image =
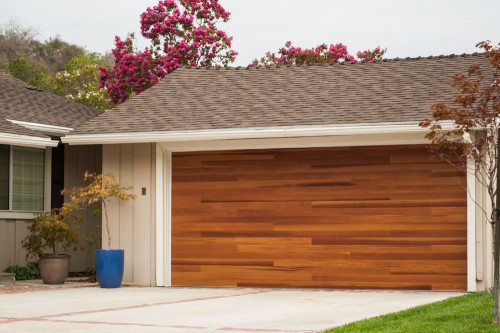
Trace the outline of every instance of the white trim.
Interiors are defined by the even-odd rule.
[[[172,225],[171,218],[171,213],[172,183],[172,151],[164,151],[164,165],[166,169],[165,177],[167,179],[164,183],[165,193],[164,204],[166,208],[165,220],[166,226],[166,236],[164,239],[167,243],[165,247],[166,251],[166,262],[165,260],[166,269],[165,286],[172,286],[171,273],[171,247],[172,249],[171,230]]]
[[[64,135],[73,130],[75,129],[68,127],[57,126],[44,124],[28,122],[8,119],[5,119],[10,122],[35,131],[45,134],[54,135],[59,136]]]
[[[475,166],[471,158],[468,158],[467,163],[467,189],[468,193],[467,198],[467,292],[474,292],[477,290],[476,275],[476,240],[475,236],[476,228],[476,187]]]
[[[0,133],[0,144],[4,144],[20,146],[36,148],[55,147],[58,145],[58,141],[53,140],[50,138],[36,137],[21,135],[5,133]]]
[[[44,210],[48,212],[51,208],[51,185],[52,163],[52,148],[48,146],[45,150],[45,154],[44,175]]]
[[[22,220],[33,220],[36,215],[37,214],[42,212],[33,212],[13,211],[0,211],[0,219]]]
[[[261,127],[234,129],[194,130],[178,131],[148,132],[115,133],[93,134],[69,135],[62,138],[63,143],[76,144],[111,144],[126,143],[159,142],[191,141],[208,140],[246,139],[267,138],[299,137],[318,136],[349,135],[376,134],[382,134],[412,132],[427,133],[428,129],[422,128],[418,126],[418,122],[397,122],[393,123],[384,123],[318,126],[295,126],[273,127]],[[444,130],[452,125],[442,124]]]
[[[483,257],[483,230],[482,226],[484,213],[482,211],[478,206],[478,204],[484,207],[486,202],[484,199],[485,189],[476,178],[475,186],[474,199],[476,203],[475,208],[476,219],[475,220],[475,250],[476,258],[475,256],[476,268],[476,281],[483,281],[485,276],[484,272]]]
[[[166,238],[166,224],[165,217],[164,191],[165,187],[164,176],[164,157],[163,148],[158,144],[156,144],[155,156],[156,156],[155,174],[156,184],[156,200],[155,204],[156,208],[156,268],[156,286],[165,286],[166,267],[166,246],[165,242]]]
[[[9,188],[8,193],[9,199],[9,203],[8,207],[9,211],[12,211],[13,203],[13,198],[12,200],[13,194],[12,196],[13,182],[13,147],[11,144],[9,147]]]
[[[182,142],[165,142],[159,143],[165,148],[172,152],[204,151],[223,150],[271,149],[290,148],[333,147],[363,146],[384,145],[403,145],[426,144],[430,142],[425,138],[423,133],[415,132],[413,133],[393,133],[385,134],[355,135],[351,136],[347,135],[337,136],[286,138],[250,139],[228,140],[196,141]]]

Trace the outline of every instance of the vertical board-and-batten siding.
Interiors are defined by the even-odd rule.
[[[27,229],[31,220],[1,219],[0,220],[0,271],[11,265],[26,265],[26,260],[25,258],[26,252],[21,246],[21,242],[27,235]]]
[[[90,171],[101,172],[102,159],[102,149],[100,145],[80,146],[71,146],[65,145],[64,156],[64,188],[68,189],[74,186],[83,184],[83,176],[85,171]],[[0,219],[0,271],[11,265],[26,265],[26,252],[22,247],[21,243],[28,233],[27,229],[32,220],[8,219]],[[90,252],[83,250],[72,251],[71,248],[68,252],[71,256],[70,267],[70,271],[79,272],[87,269],[94,259],[94,251]],[[83,222],[80,226],[81,230],[81,235],[86,237],[90,236],[91,230],[98,233],[100,232],[99,222],[92,214],[90,209],[79,212],[83,218]],[[36,260],[32,258],[28,260]]]
[[[108,213],[111,237],[111,249],[125,249],[125,261],[124,282],[148,285],[155,285],[155,217],[153,213],[155,209],[155,145],[148,143],[141,144],[127,144],[103,145],[103,173],[110,173],[116,176],[122,185],[134,185],[133,193],[138,196],[135,201],[122,201],[114,200],[109,204]],[[103,248],[107,248],[108,238],[104,219],[103,221],[102,240]],[[142,194],[142,188],[146,188],[146,195]]]
[[[75,186],[85,186],[84,175],[86,171],[100,173],[102,170],[102,145],[72,146],[65,145],[64,154],[64,188],[69,189]],[[71,256],[70,267],[70,271],[79,272],[84,271],[95,262],[95,249],[88,250],[68,251]],[[83,221],[80,227],[80,235],[87,238],[91,236],[92,231],[98,236],[101,232],[100,221],[93,215],[92,210],[100,207],[94,206],[87,209],[82,210],[78,213],[83,217]],[[100,249],[100,242],[95,246]],[[87,245],[84,240],[82,243],[85,247]]]

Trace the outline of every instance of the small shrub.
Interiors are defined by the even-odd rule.
[[[16,275],[16,279],[17,281],[22,280],[39,279],[40,275],[38,267],[38,263],[34,262],[30,262],[25,266],[21,266],[17,265],[13,266],[10,266],[3,270],[3,272],[8,273],[13,273]]]
[[[70,225],[70,221],[75,221],[80,224],[83,219],[76,213],[80,208],[77,204],[70,202],[65,202],[61,208],[55,208],[50,211],[38,214],[28,228],[29,233],[22,242],[22,246],[26,251],[26,258],[36,258],[46,250],[51,250],[52,254],[58,254],[58,245],[66,251],[70,248],[76,251],[80,242],[79,232],[80,226],[74,228]]]

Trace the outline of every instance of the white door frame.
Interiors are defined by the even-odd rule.
[[[172,152],[250,149],[306,148],[319,147],[365,146],[384,145],[391,145],[428,144],[428,140],[424,138],[422,133],[399,133],[395,137],[393,132],[392,135],[364,135],[321,137],[287,138],[271,139],[225,140],[181,142],[164,142],[156,144],[156,286],[171,286],[171,222]],[[467,173],[467,186],[471,191],[467,197],[467,292],[476,291],[476,284],[475,207],[475,203],[472,197],[475,189],[475,178]]]
[[[156,250],[155,254],[156,262],[156,286],[171,286],[171,196],[171,155],[171,151],[166,150],[162,145],[156,143],[156,163],[155,167],[156,173],[156,194],[155,211],[156,217]]]

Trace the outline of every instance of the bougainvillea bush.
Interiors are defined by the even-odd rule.
[[[148,7],[140,16],[141,32],[143,37],[150,40],[151,45],[140,51],[134,50],[134,37],[132,33],[124,40],[117,36],[115,38],[115,47],[112,51],[115,58],[115,66],[108,68],[100,67],[101,87],[107,89],[113,103],[122,103],[132,95],[142,92],[182,65],[201,66],[226,66],[234,61],[237,53],[231,49],[232,38],[216,27],[217,23],[229,21],[230,14],[215,0],[163,0],[152,8]]]
[[[358,59],[362,61],[380,60],[387,50],[378,47],[373,50],[360,51],[356,53],[356,57],[348,53],[346,46],[341,43],[328,45],[324,43],[314,48],[308,49],[304,49],[292,46],[292,42],[288,41],[283,48],[279,48],[278,55],[275,53],[267,52],[264,57],[255,60],[248,66],[267,65],[280,65],[285,66],[318,63],[328,63],[345,61],[348,62],[356,62]]]

